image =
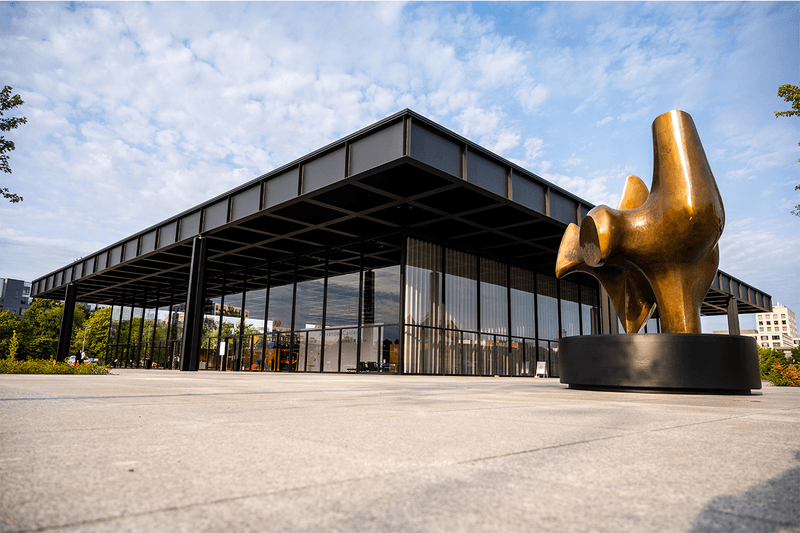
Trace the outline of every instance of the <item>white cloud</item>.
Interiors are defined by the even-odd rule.
[[[112,3],[106,4],[0,3],[0,42],[5,53],[1,68],[5,81],[22,94],[29,123],[12,134],[17,146],[3,184],[25,196],[25,203],[0,207],[0,232],[14,232],[16,254],[37,264],[30,277],[63,265],[61,254],[39,254],[35,239],[69,236],[66,246],[103,246],[216,195],[408,106],[594,203],[616,204],[626,173],[645,174],[652,157],[647,124],[660,113],[679,107],[693,114],[731,217],[743,211],[771,221],[776,236],[795,234],[774,221],[796,203],[790,183],[796,183],[797,137],[794,122],[771,115],[784,104],[774,94],[798,62],[797,39],[797,10],[793,4],[726,3],[718,4],[667,3],[637,4],[549,3],[495,10],[487,4],[478,15],[470,4],[338,3]]]
[[[525,113],[531,113],[537,110],[545,101],[547,99],[548,93],[547,89],[541,84],[537,84],[530,87],[527,85],[522,85],[516,94],[522,106]]]

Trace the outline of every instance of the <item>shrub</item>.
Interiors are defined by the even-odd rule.
[[[800,366],[794,356],[787,358],[782,351],[759,347],[759,362],[761,379],[766,380],[777,386],[800,386]]]
[[[107,374],[108,370],[105,366],[92,364],[75,365],[71,365],[50,360],[42,360],[30,359],[21,361],[17,361],[9,357],[0,359],[0,374],[80,374],[84,375],[93,374]]]
[[[789,363],[783,364],[777,363],[773,365],[769,380],[775,385],[780,386],[800,386],[800,367]]]

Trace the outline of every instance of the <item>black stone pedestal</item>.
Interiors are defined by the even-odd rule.
[[[664,390],[690,392],[705,392],[750,394],[751,389],[761,389],[756,339],[742,336],[701,334],[677,334],[661,333],[581,336],[562,338],[559,343],[559,362],[560,380],[571,388]]]

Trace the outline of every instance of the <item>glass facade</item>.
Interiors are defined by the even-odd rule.
[[[306,254],[209,279],[205,290],[222,295],[205,300],[200,358],[200,370],[435,374],[439,375],[534,376],[538,364],[544,365],[549,376],[558,376],[558,340],[563,336],[597,334],[600,325],[599,286],[592,281],[557,280],[554,276],[422,238],[396,235]],[[171,296],[159,294],[159,307],[145,310],[123,301],[113,309],[109,337],[108,361],[117,360],[119,365],[176,368],[186,303],[171,301]]]

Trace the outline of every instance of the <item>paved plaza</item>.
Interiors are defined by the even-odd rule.
[[[571,390],[553,379],[319,374],[277,374],[116,370],[109,376],[0,375],[0,531],[165,531],[394,531],[411,532],[538,531],[571,532],[712,531],[771,532],[800,531],[800,389],[766,386],[751,396],[612,393]]]

